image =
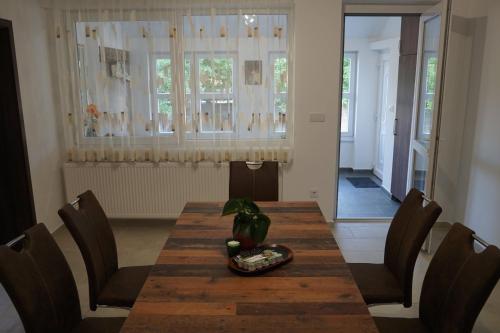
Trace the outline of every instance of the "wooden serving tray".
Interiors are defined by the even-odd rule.
[[[283,256],[283,260],[265,267],[250,271],[239,267],[235,261],[234,262],[234,257],[229,258],[228,263],[228,268],[234,272],[240,275],[245,276],[254,276],[262,274],[272,270],[289,262],[293,259],[293,253],[291,249],[287,247],[282,245],[273,244],[271,245],[263,245],[259,246],[253,250],[251,250],[252,254],[258,254],[265,250],[272,250],[281,253]],[[246,253],[243,250],[242,253]]]

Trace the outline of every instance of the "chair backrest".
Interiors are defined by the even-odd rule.
[[[497,247],[489,245],[483,252],[475,253],[474,246],[473,231],[457,222],[451,229],[436,252],[430,264],[423,283],[420,301],[420,319],[434,332],[460,333],[471,332],[475,322],[484,304],[500,278],[500,251]]]
[[[16,245],[22,246],[19,251],[4,245],[0,247],[0,281],[9,295],[23,323],[26,333],[59,332],[70,332],[81,319],[81,310],[75,281],[68,264],[63,254],[47,229],[44,224],[38,224],[25,231],[25,238]]]
[[[230,164],[230,173],[229,196],[230,199],[237,198],[248,198],[254,201],[279,201],[279,186],[278,181],[279,167],[278,162],[272,161],[265,161],[258,169],[254,170],[250,169],[245,161],[232,161]]]
[[[388,231],[385,247],[384,263],[395,276],[399,282],[404,294],[404,299],[403,303],[406,308],[412,306],[412,288],[414,267],[420,250],[429,232],[442,211],[441,207],[434,201],[430,202],[424,208],[423,203],[424,200],[423,193],[413,188],[407,195],[396,213]]]
[[[90,308],[94,311],[97,307],[97,298],[109,279],[118,270],[118,261],[116,243],[110,224],[103,210],[95,196],[91,191],[87,191],[79,196],[78,209],[71,204],[67,204],[62,208],[58,212],[77,244],[80,250],[86,266],[89,284],[89,296]]]

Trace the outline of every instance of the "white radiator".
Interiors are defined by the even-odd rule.
[[[74,200],[77,195],[89,189],[93,191],[109,217],[120,218],[177,218],[187,201],[224,201],[228,199],[229,183],[229,164],[218,165],[201,163],[196,165],[171,163],[159,164],[145,163],[141,164],[111,163],[90,164],[82,163],[65,163],[64,168],[64,174],[66,194],[68,202]]]

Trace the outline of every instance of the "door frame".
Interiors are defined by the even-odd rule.
[[[439,3],[421,14],[419,30],[419,45],[417,53],[417,68],[415,80],[414,100],[413,104],[410,149],[407,180],[407,191],[412,189],[414,157],[414,150],[424,156],[428,155],[426,179],[425,177],[424,193],[429,199],[434,199],[435,189],[435,180],[437,168],[437,162],[439,142],[439,134],[440,130],[445,73],[444,69],[446,62],[447,46],[449,30],[449,18],[451,1],[447,0],[443,0]],[[424,22],[431,20],[441,14],[439,45],[438,54],[438,66],[436,72],[436,88],[434,98],[430,144],[428,150],[416,140],[418,121],[418,111],[420,106],[421,96],[420,82],[422,73],[423,52],[422,52],[424,33]]]
[[[387,16],[385,17],[421,14],[436,6],[428,5],[418,5],[414,6],[402,5],[379,5],[345,4],[342,7],[342,16],[340,46],[340,62],[342,64],[343,60],[345,40],[345,19],[349,16]],[[363,219],[365,218],[353,219],[337,218],[338,213],[340,162],[341,126],[342,91],[343,65],[339,66],[338,81],[339,82],[338,95],[338,103],[337,132],[337,146],[336,157],[337,161],[335,171],[335,181],[334,185],[335,193],[335,199],[333,203],[333,221],[336,222],[389,222],[393,219],[378,218]],[[446,35],[448,35],[448,26],[446,30]],[[441,109],[441,100],[439,104],[439,109]],[[449,7],[446,15],[449,16]],[[443,0],[447,2],[449,6],[448,0]],[[449,21],[447,17],[447,26]],[[441,85],[445,82],[442,80]],[[438,161],[435,156],[434,160]]]

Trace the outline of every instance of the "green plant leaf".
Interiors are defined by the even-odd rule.
[[[225,204],[223,208],[222,216],[233,214],[240,212],[242,207],[242,204],[241,200],[243,199],[229,199]]]
[[[255,214],[252,220],[251,227],[252,238],[255,242],[260,243],[264,241],[267,235],[269,226],[270,226],[271,221],[270,221],[269,217],[261,213],[257,213],[259,214]]]
[[[242,199],[242,204],[244,212],[249,215],[254,214],[260,213],[260,208],[251,200],[247,198],[243,198],[245,199]]]
[[[252,215],[260,212],[260,208],[251,200],[247,198],[239,198],[233,199],[228,200],[225,204],[222,212],[222,216],[238,213],[243,213],[248,215]]]

